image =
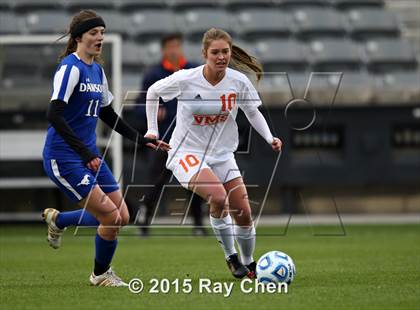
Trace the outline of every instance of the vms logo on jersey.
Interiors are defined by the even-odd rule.
[[[84,176],[80,183],[77,184],[77,186],[84,185],[88,185],[90,184],[89,175],[87,174],[85,175]]]
[[[90,79],[88,78],[86,78],[86,83],[82,83],[81,81],[79,88],[79,92],[95,92],[102,93],[103,91],[103,85],[101,84],[90,83]]]
[[[220,122],[225,122],[227,119],[229,115],[230,114],[226,114],[206,115],[201,115],[193,114],[194,120],[194,125],[198,125],[203,126],[208,125],[212,125],[216,124]]]
[[[222,122],[226,121],[229,115],[228,113],[222,113],[220,106],[216,105],[213,101],[208,102],[202,99],[201,95],[197,94],[194,98],[193,105],[194,103],[193,112],[193,125],[197,125],[201,126],[212,125]]]

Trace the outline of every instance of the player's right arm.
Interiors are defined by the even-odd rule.
[[[146,113],[148,129],[146,133],[145,137],[157,139],[159,135],[158,126],[158,118],[159,102],[159,98],[161,98],[165,101],[171,100],[179,96],[181,92],[179,85],[179,77],[182,71],[178,71],[167,77],[158,81],[148,88],[146,96]]]
[[[47,119],[51,125],[63,139],[81,158],[88,167],[95,170],[99,167],[100,161],[96,154],[90,151],[80,138],[76,136],[76,135],[65,119],[63,115],[65,108],[72,93],[79,80],[80,73],[78,67],[64,64],[60,68],[55,74],[54,79],[53,92],[47,112]]]
[[[147,90],[156,80],[153,75],[151,71],[147,71],[149,72],[146,72],[141,83],[140,88],[140,93],[136,100],[137,107],[136,108],[138,113],[138,117],[142,120],[146,121],[146,112],[145,108],[146,100],[146,94]]]

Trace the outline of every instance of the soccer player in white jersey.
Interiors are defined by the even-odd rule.
[[[261,104],[257,91],[247,77],[242,73],[227,66],[231,64],[241,71],[254,71],[259,79],[263,69],[256,59],[237,46],[233,45],[230,35],[221,29],[211,28],[203,35],[202,51],[206,64],[192,69],[181,70],[164,79],[158,81],[148,89],[146,108],[148,123],[148,130],[145,137],[156,139],[158,135],[157,117],[159,97],[166,101],[174,98],[178,99],[176,126],[169,144],[173,148],[168,152],[167,168],[171,170],[181,185],[206,199],[210,206],[210,222],[217,238],[223,249],[228,266],[233,275],[238,278],[246,277],[255,278],[255,262],[253,256],[255,245],[255,229],[252,221],[250,205],[247,196],[247,192],[233,154],[238,145],[238,131],[235,119],[239,108],[243,111],[253,127],[277,153],[281,150],[282,143],[280,139],[273,137],[265,120],[258,108]],[[234,243],[235,238],[240,250],[240,260]],[[232,224],[231,213],[235,221],[235,225]]]

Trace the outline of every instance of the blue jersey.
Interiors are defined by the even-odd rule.
[[[55,73],[51,101],[56,100],[60,100],[67,103],[63,115],[64,119],[75,134],[94,154],[98,154],[96,143],[96,126],[101,107],[111,104],[113,97],[109,91],[105,74],[101,66],[95,62],[90,65],[85,63],[74,53],[69,55],[62,60]],[[80,156],[67,144],[51,125],[48,128],[43,154],[44,159],[81,160]]]

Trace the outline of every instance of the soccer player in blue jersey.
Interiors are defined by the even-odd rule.
[[[121,119],[112,108],[111,103],[113,97],[108,88],[107,81],[100,59],[104,39],[105,23],[93,10],[84,10],[74,16],[70,24],[68,33],[70,37],[54,77],[52,95],[47,114],[49,126],[43,153],[45,171],[55,184],[73,201],[77,203],[80,209],[72,212],[60,212],[52,208],[44,209],[43,216],[48,226],[48,242],[54,249],[60,246],[62,233],[69,226],[91,226],[98,227],[95,242],[95,254],[94,269],[90,277],[91,284],[98,286],[127,286],[114,272],[110,266],[117,244],[117,236],[120,228],[129,222],[129,213],[117,183],[105,161],[100,156],[96,146],[96,125],[99,118],[120,134],[142,146],[146,145],[154,149],[159,148],[165,151],[169,150],[169,145],[161,141],[145,138]]]

